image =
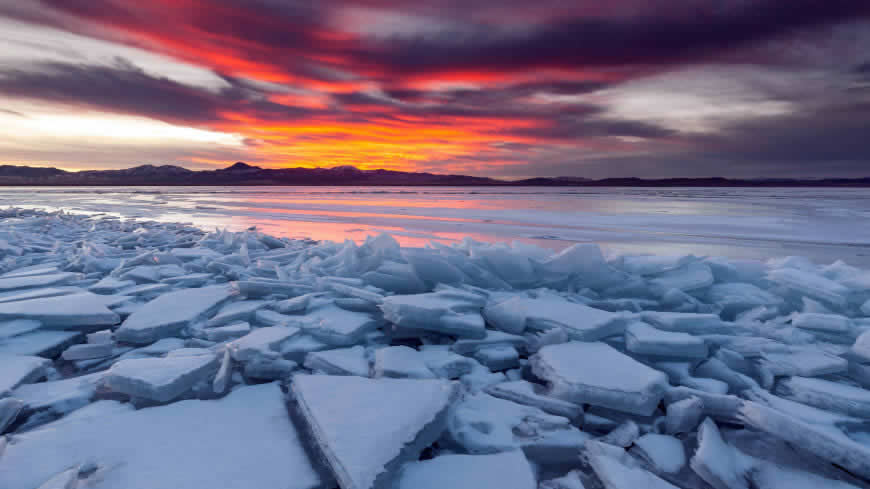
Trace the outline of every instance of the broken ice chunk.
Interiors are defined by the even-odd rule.
[[[606,262],[599,246],[593,243],[579,243],[569,247],[538,263],[534,263],[536,269],[549,281],[554,281],[566,277],[576,277],[577,282],[583,286],[598,289],[604,288],[623,280],[624,274],[612,267]]]
[[[643,415],[652,414],[668,386],[667,376],[663,373],[646,366],[619,352],[609,345],[598,342],[593,343],[571,342],[565,344],[545,346],[529,360],[532,370],[539,378],[546,380],[550,386],[549,395],[579,404],[587,403],[626,412]]]
[[[229,350],[224,350],[221,360],[220,366],[212,382],[212,389],[217,394],[223,394],[226,390],[229,384],[233,366],[233,362]]]
[[[100,294],[112,294],[121,289],[135,285],[134,280],[124,280],[111,276],[107,276],[88,288],[89,291]]]
[[[365,335],[378,327],[379,322],[369,314],[365,313],[345,310],[332,304],[327,305],[309,313],[306,319],[310,324],[304,327],[306,332],[321,341],[334,346],[350,346],[362,340]]]
[[[525,299],[527,322],[528,327],[540,331],[558,327],[564,329],[569,338],[582,341],[595,341],[606,337],[623,333],[626,321],[622,314],[601,310],[555,297],[547,297],[538,299]]]
[[[437,377],[451,379],[455,379],[469,373],[474,369],[476,362],[472,359],[462,356],[450,351],[448,345],[422,345],[420,352],[426,365]]]
[[[861,334],[855,341],[851,349],[851,353],[861,361],[864,362],[870,362],[870,329]]]
[[[193,273],[171,277],[162,278],[161,282],[173,285],[177,287],[200,287],[211,281],[214,277],[208,273]]]
[[[196,320],[204,318],[222,303],[234,295],[233,289],[225,285],[189,289],[182,289],[162,295],[146,304],[128,317],[114,334],[118,341],[139,344],[147,344],[166,336],[173,335]]]
[[[776,394],[791,400],[819,408],[824,410],[837,412],[861,418],[870,418],[870,391],[861,388],[820,379],[795,376],[781,380],[775,390]]]
[[[305,358],[304,366],[313,371],[322,372],[329,375],[351,375],[369,377],[369,362],[366,356],[366,352],[364,347],[358,345],[353,347],[347,348],[308,353]]]
[[[114,347],[114,343],[101,343],[91,344],[79,344],[73,345],[66,349],[62,354],[62,359],[70,361],[103,358],[112,356]]]
[[[114,364],[106,373],[105,383],[112,391],[126,394],[132,397],[143,398],[162,403],[173,400],[188,391],[197,383],[213,376],[219,365],[218,357],[213,354],[178,356],[162,358],[145,358],[121,360]]]
[[[44,327],[67,329],[79,326],[107,326],[117,324],[120,320],[119,315],[107,308],[108,305],[116,304],[128,298],[116,296],[103,296],[84,292],[74,294],[25,300],[5,303],[0,304],[0,320],[7,319],[28,319],[40,321]]]
[[[493,371],[500,371],[514,368],[519,366],[519,355],[517,351],[514,347],[506,345],[497,345],[493,346],[488,346],[480,348],[474,353],[474,357],[483,365]]]
[[[163,293],[171,289],[170,284],[158,283],[137,285],[122,289],[117,293],[130,296],[136,296],[148,298],[151,298]]]
[[[621,257],[618,262],[622,269],[629,273],[641,275],[654,275],[677,269],[698,259],[692,255],[630,255]]]
[[[202,258],[211,259],[223,258],[221,254],[209,248],[195,247],[197,248],[174,248],[170,250],[170,253],[184,261],[189,261]]]
[[[88,404],[96,393],[98,385],[103,377],[103,372],[60,380],[21,385],[13,391],[12,396],[24,402],[27,412],[48,411],[55,415],[61,415],[71,412]]]
[[[770,271],[767,275],[768,279],[797,292],[833,305],[840,306],[845,305],[847,295],[849,291],[845,286],[812,272],[793,268],[781,268]]]
[[[686,459],[683,445],[681,441],[672,436],[651,433],[647,433],[636,440],[634,444],[643,460],[647,461],[657,472],[670,473],[678,473],[686,463]]]
[[[450,294],[448,290],[439,292],[411,295],[398,295],[385,297],[381,306],[386,320],[401,326],[415,328],[468,338],[483,338],[486,334],[484,321],[480,314],[481,304],[476,301],[471,301],[464,297],[459,298]]]
[[[703,411],[704,415],[709,416],[717,420],[728,422],[735,422],[738,418],[738,411],[745,401],[742,398],[732,395],[715,394],[686,387],[680,386],[669,388],[665,395],[665,400],[669,405],[681,400],[693,397],[699,398],[702,402]]]
[[[640,428],[633,420],[627,420],[622,423],[613,429],[606,435],[597,439],[601,442],[620,447],[626,448],[633,444],[636,439],[640,436]]]
[[[580,472],[576,470],[572,470],[563,476],[553,479],[542,481],[539,485],[538,489],[586,489],[582,481],[582,478]]]
[[[732,392],[740,392],[746,389],[758,387],[757,383],[754,379],[732,369],[726,364],[717,358],[711,357],[697,365],[695,369],[695,374],[700,377],[716,379],[726,383]]]
[[[408,463],[403,466],[396,479],[394,489],[476,489],[487,488],[510,489],[535,489],[536,485],[532,470],[526,458],[521,451],[515,450],[501,453],[488,455],[445,455],[429,460]]]
[[[91,344],[108,343],[113,343],[113,332],[109,329],[94,332],[86,335],[87,343]]]
[[[704,263],[695,261],[677,269],[664,272],[660,274],[649,282],[651,286],[655,287],[663,291],[674,289],[682,291],[690,291],[707,287],[713,284],[714,280],[710,267]]]
[[[0,340],[0,354],[27,355],[41,356],[47,358],[54,358],[59,354],[67,347],[80,340],[81,334],[73,331],[62,331],[38,330],[28,333],[15,336],[4,340]]]
[[[507,381],[506,375],[501,372],[491,372],[489,369],[474,361],[471,372],[460,377],[460,381],[467,391],[473,393],[477,393],[489,386]]]
[[[648,322],[657,328],[662,330],[676,332],[681,332],[693,334],[703,334],[714,333],[725,330],[724,332],[733,334],[726,328],[726,324],[715,314],[646,311],[641,314],[644,321]]]
[[[326,350],[332,347],[330,345],[315,338],[307,334],[296,334],[281,344],[279,352],[283,357],[296,362],[302,364],[307,354],[311,352]]]
[[[204,332],[205,338],[210,341],[220,342],[241,337],[249,333],[252,330],[248,322],[238,322],[224,326],[206,329]]]
[[[792,321],[793,325],[800,328],[831,333],[848,333],[852,328],[852,323],[850,319],[846,317],[834,314],[806,313],[800,313],[795,316]]]
[[[862,478],[870,477],[870,448],[854,441],[836,430],[832,430],[828,427],[809,424],[781,412],[753,402],[744,402],[739,411],[739,420],[747,426],[783,440],[822,459],[839,465]]]
[[[750,488],[747,482],[749,478],[747,474],[752,468],[752,459],[728,444],[723,440],[716,425],[711,419],[707,418],[702,424],[698,432],[698,448],[691,460],[690,464],[693,470],[706,482],[716,489],[733,489]]]
[[[805,349],[797,349],[787,352],[763,352],[761,364],[774,376],[798,376],[811,377],[842,373],[848,371],[848,360],[814,348]]]
[[[157,282],[162,278],[158,267],[154,266],[138,266],[128,271],[124,272],[120,277],[123,280],[131,280],[138,283],[149,282]]]
[[[272,310],[261,309],[254,313],[254,321],[258,324],[268,326],[299,326],[302,324],[297,317],[284,315]]]
[[[316,296],[318,294],[307,294],[277,302],[274,306],[277,311],[283,314],[300,313],[305,312],[309,305],[311,298]]]
[[[32,332],[40,328],[42,324],[38,321],[25,319],[20,319],[18,320],[14,320],[0,321],[0,341],[9,338],[27,333]]]
[[[19,385],[35,381],[46,375],[47,369],[52,365],[49,360],[35,356],[31,356],[0,354],[0,393],[0,398]]]
[[[65,272],[58,273],[23,276],[7,278],[0,278],[0,292],[8,291],[12,290],[33,288],[67,284],[75,280],[81,276],[77,273]]]
[[[233,358],[237,361],[245,362],[250,360],[257,356],[265,355],[267,356],[272,355],[280,349],[281,344],[300,332],[298,328],[278,326],[271,327],[257,328],[246,335],[230,343],[228,347]]]
[[[103,401],[84,408],[51,425],[51,429],[39,429],[13,435],[15,439],[0,459],[0,480],[4,489],[32,489],[59,472],[86,461],[93,461],[100,477],[90,478],[81,487],[92,489],[140,488],[157,489],[204,488],[240,489],[255,488],[310,489],[327,485],[318,474],[287,414],[286,402],[277,383],[237,388],[223,399],[206,401],[190,400],[163,406],[137,410],[124,409],[125,404]],[[104,407],[85,416],[74,416],[99,405]],[[202,447],[213,447],[206,456]]]
[[[440,380],[394,379],[385,378],[375,379],[351,376],[304,375],[297,374],[290,385],[300,412],[319,450],[330,467],[339,485],[344,489],[366,489],[388,487],[402,464],[408,461],[417,460],[421,451],[437,439],[444,430],[447,410],[456,393],[456,383]]]
[[[374,357],[374,364],[372,369],[373,377],[414,378],[423,379],[436,377],[425,364],[423,355],[418,351],[406,346],[391,346],[376,350]]]
[[[548,413],[577,421],[583,414],[583,406],[545,395],[543,386],[523,380],[516,381],[504,382],[492,385],[483,390],[490,395],[524,405],[536,407]]]
[[[621,448],[605,444],[591,439],[586,444],[586,456],[596,475],[606,489],[633,489],[637,488],[654,489],[678,489],[677,487],[642,468],[638,462]]]
[[[625,336],[626,349],[635,354],[692,358],[706,358],[708,353],[707,346],[704,340],[686,333],[662,331],[641,322],[634,322],[627,326]]]
[[[526,344],[526,340],[524,337],[501,332],[501,331],[486,330],[486,334],[484,338],[480,339],[462,339],[458,340],[451,345],[451,350],[460,354],[470,354],[475,352],[482,348],[497,346],[509,346],[520,349],[524,348]]]
[[[297,368],[298,364],[293,361],[271,356],[262,355],[254,358],[248,361],[244,364],[243,371],[246,377],[259,380],[272,380],[285,379]]]
[[[573,458],[589,435],[579,432],[567,418],[548,414],[537,408],[519,404],[482,393],[478,393],[466,397],[451,409],[448,419],[448,431],[451,441],[469,453],[491,453],[510,450],[517,448],[530,449],[539,443],[547,444],[546,440],[560,432],[573,433],[574,447],[569,443],[560,447],[551,446],[551,463],[558,458],[565,459],[568,451]]]
[[[24,402],[14,398],[4,398],[0,400],[0,435],[2,435],[5,431],[15,420],[24,407]],[[3,447],[1,442],[0,445],[0,458],[3,454]]]
[[[704,414],[704,405],[702,400],[697,397],[689,397],[684,399],[668,404],[666,410],[665,429],[666,433],[671,434],[686,433],[694,431],[700,422]]]
[[[243,301],[233,302],[225,305],[210,319],[206,323],[206,327],[212,327],[221,326],[238,321],[250,319],[256,311],[266,306],[269,302],[265,301],[259,301],[252,300],[248,301]]]
[[[520,297],[515,297],[498,302],[491,302],[487,304],[483,311],[487,323],[500,330],[512,334],[521,334],[525,331],[526,325],[526,303],[524,299]]]
[[[782,300],[776,296],[752,284],[746,283],[718,283],[711,286],[707,292],[707,298],[710,303],[717,304],[723,307],[723,313],[728,314],[730,318],[739,313],[752,308],[779,304]]]

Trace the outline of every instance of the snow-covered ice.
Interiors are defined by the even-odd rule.
[[[284,399],[278,386],[273,383],[237,389],[223,399],[210,401],[188,400],[165,406],[134,410],[120,410],[108,413],[82,413],[74,419],[62,420],[35,430],[13,435],[0,461],[0,476],[4,489],[35,489],[55,475],[77,464],[94,464],[96,468],[92,475],[80,481],[80,487],[107,489],[146,487],[150,489],[210,488],[241,489],[275,487],[291,489],[314,489],[321,486],[322,480],[302,445],[299,435],[287,415]]]
[[[824,266],[798,256],[763,261],[684,254],[644,255],[605,253],[594,243],[576,244],[556,253],[521,242],[493,245],[472,240],[408,248],[384,233],[358,243],[275,238],[256,229],[204,231],[188,225],[8,208],[0,214],[0,380],[0,488],[16,489],[63,483],[75,488],[263,487],[373,489],[441,487],[515,487],[544,489],[727,488],[870,487],[870,272],[839,261]]]
[[[410,463],[404,466],[397,478],[395,489],[475,489],[488,488],[511,489],[535,489],[536,483],[531,467],[521,451],[516,450],[490,455],[446,455],[430,460]]]
[[[0,397],[2,397],[17,386],[21,384],[35,381],[42,377],[44,377],[51,363],[48,359],[32,356],[24,356],[4,354],[0,354],[0,384]]]
[[[180,356],[161,358],[147,358],[122,360],[113,365],[107,372],[104,380],[107,387],[113,391],[125,394],[129,396],[143,398],[158,402],[167,402],[178,397],[188,391],[197,383],[214,374],[218,367],[218,357],[213,354],[204,354],[200,355]]]
[[[78,327],[109,326],[117,324],[121,317],[106,306],[116,304],[127,299],[110,296],[102,296],[87,292],[80,293],[10,302],[0,303],[0,319],[30,319],[40,321],[44,326],[60,329],[69,329]]]
[[[663,396],[668,384],[666,375],[641,363],[603,343],[570,342],[562,344],[544,346],[530,361],[534,374],[547,381],[550,386],[549,395],[579,404],[587,403],[621,411],[643,415],[651,414]]]
[[[442,380],[392,379],[371,379],[353,376],[295,375],[291,385],[302,415],[320,451],[343,489],[365,489],[386,487],[403,462],[417,459],[421,450],[439,437],[444,428],[446,411],[455,395],[456,385]]]
[[[353,347],[322,351],[308,353],[305,358],[304,362],[304,366],[309,369],[316,372],[321,372],[330,375],[352,375],[365,377],[369,376],[370,370],[369,361],[364,347],[358,345]]]
[[[626,327],[625,338],[626,349],[630,352],[640,355],[646,355],[691,358],[706,358],[708,354],[708,347],[702,338],[685,333],[677,332],[662,331],[641,322],[634,322]]]
[[[219,285],[205,288],[184,289],[164,294],[151,301],[128,317],[116,331],[116,338],[120,341],[138,344],[147,344],[163,337],[175,334],[182,328],[191,324],[194,320],[204,317],[233,295],[233,291],[229,287]]]
[[[523,380],[517,380],[495,384],[485,389],[488,394],[524,405],[533,406],[553,415],[562,416],[574,420],[579,419],[583,413],[583,406],[545,395],[545,387]]]

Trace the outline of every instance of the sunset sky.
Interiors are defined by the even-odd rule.
[[[353,166],[518,178],[532,176],[728,176],[745,177],[870,176],[870,1],[866,0],[395,0],[0,0],[0,163],[80,169],[122,168],[142,164],[176,164],[195,169],[223,167],[237,160],[267,167]]]

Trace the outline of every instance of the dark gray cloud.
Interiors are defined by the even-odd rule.
[[[223,120],[226,112],[255,113],[260,117],[278,119],[292,119],[309,115],[309,110],[270,102],[264,98],[262,90],[233,77],[224,77],[229,86],[214,93],[204,88],[186,85],[164,77],[150,75],[127,61],[119,58],[111,65],[91,65],[50,62],[41,64],[31,69],[0,68],[0,95],[10,98],[31,99],[65,105],[92,108],[104,111],[144,116],[166,121],[199,124],[217,123]]]

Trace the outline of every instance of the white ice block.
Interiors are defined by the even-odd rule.
[[[92,489],[143,488],[154,489],[205,488],[238,489],[263,488],[314,489],[325,483],[318,474],[288,416],[283,395],[276,383],[237,388],[224,399],[207,401],[189,400],[169,405],[138,410],[118,409],[93,411],[85,408],[42,429],[16,434],[0,459],[0,480],[4,489],[33,489],[57,473],[83,462],[96,464],[96,472],[80,486]]]
[[[550,395],[568,401],[580,404],[586,403],[641,415],[649,415],[654,411],[668,385],[667,376],[663,373],[646,366],[621,353],[610,346],[599,342],[593,343],[572,342],[564,344],[545,346],[529,360],[534,374],[547,381],[550,386]]]
[[[233,289],[225,285],[189,289],[182,289],[162,295],[151,301],[128,317],[115,333],[117,341],[139,344],[147,344],[164,337],[173,335],[196,320],[203,319],[210,313],[235,294]]]
[[[373,379],[351,376],[303,375],[297,374],[290,385],[300,412],[317,446],[342,489],[379,489],[389,487],[395,473],[404,462],[416,460],[423,449],[439,437],[445,426],[446,411],[456,394],[456,385],[448,381],[407,379]]]
[[[121,360],[114,364],[106,373],[104,381],[107,387],[113,391],[158,402],[168,402],[180,396],[191,389],[195,384],[212,376],[218,370],[219,360],[215,354],[204,354],[202,355],[178,356],[162,358],[145,358]]]
[[[487,488],[510,489],[536,489],[535,475],[522,451],[515,450],[490,455],[443,455],[430,460],[412,462],[403,466],[396,480],[394,489],[478,489]]]

